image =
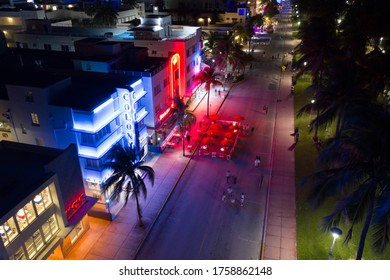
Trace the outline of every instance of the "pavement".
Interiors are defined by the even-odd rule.
[[[131,198],[128,204],[121,209],[113,221],[107,221],[89,216],[90,229],[81,238],[65,259],[74,260],[112,260],[135,259],[143,243],[162,211],[173,191],[177,183],[183,175],[193,156],[186,150],[187,156],[182,156],[182,147],[180,142],[174,149],[167,149],[161,154],[151,154],[147,156],[145,164],[151,166],[155,171],[155,182],[153,187],[147,182],[148,195],[141,203],[144,227],[138,225],[136,205]],[[268,120],[273,124],[270,153],[266,160],[267,164],[266,171],[269,175],[266,185],[266,193],[267,209],[259,214],[264,221],[264,225],[261,238],[263,241],[259,258],[270,260],[292,260],[297,258],[296,247],[296,239],[295,170],[294,153],[288,150],[293,140],[290,135],[294,128],[294,117],[293,98],[288,97],[291,85],[291,72],[280,72],[277,96],[269,105],[270,109]],[[229,85],[221,95],[226,97],[217,96],[212,89],[210,94],[211,114],[218,113],[236,86]],[[206,112],[206,98],[202,97],[191,102],[189,108],[197,117],[197,122],[192,129],[192,135],[199,127],[199,121],[205,117]],[[283,60],[277,61],[260,61],[260,63],[268,63],[279,67]],[[52,254],[48,259],[64,259],[58,255]],[[279,43],[282,52],[287,51],[284,40],[282,47]],[[257,70],[256,64],[252,71],[254,76]]]

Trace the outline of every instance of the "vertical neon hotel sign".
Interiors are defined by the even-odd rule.
[[[178,95],[181,99],[181,82],[180,84],[181,79],[180,62],[180,58],[179,54],[175,53],[171,58],[170,65],[170,72],[171,94],[171,98],[172,98]],[[177,73],[177,80],[175,74],[175,73]],[[177,92],[174,90],[178,90]],[[172,104],[173,106],[173,101]]]

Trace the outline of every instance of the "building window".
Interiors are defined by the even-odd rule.
[[[22,231],[30,224],[35,220],[36,216],[33,206],[31,201],[25,205],[25,206],[18,210],[18,211],[16,214],[16,219],[20,230]]]
[[[168,77],[164,79],[164,88],[167,86],[169,86],[169,77]]]
[[[47,243],[58,230],[58,225],[56,221],[55,215],[53,215],[43,224],[42,229],[43,235],[46,243]]]
[[[44,48],[45,50],[49,50],[49,52],[52,48],[51,49],[51,44],[44,44]]]
[[[70,239],[72,244],[74,244],[76,242],[78,237],[84,232],[84,228],[81,220],[70,233]]]
[[[31,118],[33,127],[34,126],[40,126],[38,115],[35,113],[31,113]]]
[[[162,89],[161,88],[161,84],[159,84],[155,86],[153,90],[154,94],[154,96],[155,96],[160,93]]]
[[[192,54],[196,53],[195,52],[195,44],[192,48]]]
[[[69,52],[69,46],[67,45],[61,45],[61,50],[67,52]]]
[[[31,91],[26,91],[25,94],[25,101],[28,102],[34,102],[34,100],[33,95]]]
[[[7,246],[10,242],[14,240],[18,234],[17,228],[16,227],[15,222],[13,217],[12,217],[8,220],[2,225],[0,227],[0,234],[4,245]]]
[[[186,54],[187,57],[191,56],[190,55],[190,51],[191,50],[187,49]]]
[[[20,247],[11,257],[10,259],[13,260],[26,260],[26,257],[23,250],[23,247]]]
[[[157,51],[156,50],[152,50],[152,55],[156,55],[157,53]]]
[[[91,145],[96,146],[98,145],[111,134],[112,130],[111,129],[111,123],[108,124],[96,133],[94,134],[85,133],[81,133],[81,144],[87,145]]]
[[[186,70],[187,73],[191,72],[190,71],[190,65],[187,65]]]
[[[0,121],[0,131],[11,132],[10,125],[9,126],[9,121]]]
[[[49,189],[49,187],[46,187],[43,191],[36,195],[33,200],[38,215],[39,215],[52,204],[52,201]]]

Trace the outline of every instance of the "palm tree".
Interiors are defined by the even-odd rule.
[[[245,68],[245,64],[247,63],[247,57],[246,53],[242,50],[242,46],[233,41],[234,36],[226,36],[223,40],[219,40],[217,44],[217,49],[213,57],[215,61],[216,65],[220,71],[226,72],[231,70],[234,75],[238,74],[241,70]]]
[[[221,85],[219,86],[223,86],[222,82],[220,82],[221,77],[222,79],[222,74],[219,72],[215,71],[215,69],[208,66],[206,66],[194,77],[194,81],[199,83],[203,85],[207,92],[207,117],[209,117],[209,99],[211,87],[211,85],[216,86]]]
[[[190,130],[191,126],[196,122],[196,118],[194,114],[193,114],[187,110],[188,105],[185,104],[180,97],[177,96],[173,98],[173,103],[174,107],[172,109],[174,117],[173,119],[177,122],[177,126],[179,127],[182,138],[183,157],[184,155],[185,157],[185,140],[184,138],[186,130]]]
[[[117,143],[109,152],[107,159],[103,166],[105,168],[110,168],[113,172],[111,176],[107,179],[103,185],[103,192],[107,194],[109,192],[110,198],[119,201],[123,191],[125,194],[125,205],[127,204],[129,196],[136,199],[138,217],[140,226],[143,226],[142,217],[142,213],[139,202],[139,196],[142,194],[145,200],[147,196],[147,191],[144,179],[144,175],[150,180],[153,187],[154,181],[154,172],[153,168],[145,165],[143,161],[137,161],[137,154],[134,148],[129,146],[124,147]]]
[[[219,39],[219,36],[217,32],[213,32],[207,33],[203,31],[202,30],[203,44],[203,50],[205,53],[207,57],[211,57],[216,51],[217,47],[217,43]]]
[[[390,152],[388,144],[390,140],[390,113],[380,105],[361,104],[354,107],[355,115],[358,111],[361,117],[349,118],[345,126],[345,132],[341,138],[333,138],[320,155],[319,160],[321,165],[324,169],[310,176],[313,185],[308,199],[315,208],[321,205],[327,197],[341,195],[341,199],[330,214],[323,219],[323,229],[328,230],[334,226],[338,226],[344,218],[348,221],[345,225],[349,227],[346,236],[345,242],[349,242],[352,237],[354,228],[356,224],[363,222],[356,259],[362,259],[365,242],[370,228],[373,232],[373,249],[378,252],[383,252],[388,244],[389,230],[388,222],[390,218]]]
[[[97,25],[104,25],[108,26],[115,25],[117,20],[118,15],[117,11],[108,3],[104,3],[106,4],[100,4],[95,8],[97,9],[93,19],[93,23]]]

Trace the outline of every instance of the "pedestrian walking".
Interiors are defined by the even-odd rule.
[[[228,184],[231,176],[231,173],[228,169],[228,171],[226,171],[226,176],[227,182]]]
[[[223,192],[222,197],[222,201],[225,202],[226,200],[226,194],[227,193]]]
[[[260,156],[256,156],[255,161],[255,167],[258,167],[260,165],[261,161],[261,157]]]
[[[199,126],[201,129],[202,127],[202,121],[200,121]]]
[[[244,193],[242,193],[240,198],[241,206],[245,205],[244,204],[244,201],[245,197]]]
[[[221,96],[221,90],[218,90],[218,96]]]
[[[251,128],[251,133],[253,136],[254,133],[254,129],[256,128],[252,127]]]
[[[189,143],[191,138],[190,134],[187,134],[186,137],[186,138]]]
[[[263,109],[267,115],[268,113],[268,106],[264,105],[263,108]]]

